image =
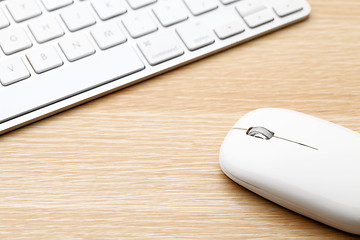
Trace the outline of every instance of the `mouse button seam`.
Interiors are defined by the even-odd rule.
[[[241,130],[246,131],[249,129],[245,128],[237,127],[232,127],[231,130]]]
[[[297,141],[292,140],[285,138],[275,135],[274,134],[274,138],[280,139],[285,141],[297,144],[311,149],[316,150],[317,150],[318,152],[319,148],[308,145]]]

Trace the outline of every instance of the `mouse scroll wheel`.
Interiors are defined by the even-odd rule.
[[[267,129],[263,127],[252,127],[247,130],[246,134],[253,137],[260,138],[266,140],[267,140],[271,139],[274,135],[274,133]]]

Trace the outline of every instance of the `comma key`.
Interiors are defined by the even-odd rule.
[[[175,58],[184,54],[184,52],[180,46],[177,39],[169,33],[159,33],[153,35],[150,37],[144,39],[138,43],[138,46],[145,57],[149,63],[149,64],[153,66],[169,60]]]

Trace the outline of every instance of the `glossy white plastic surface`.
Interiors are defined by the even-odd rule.
[[[360,134],[335,124],[307,115],[293,111],[281,109],[259,109],[249,113],[239,120],[228,134],[223,143],[220,152],[220,162],[222,170],[234,181],[254,192],[276,203],[313,219],[350,233],[360,234]],[[274,133],[274,137],[268,140],[253,137],[246,134],[246,129],[258,126],[264,127]]]

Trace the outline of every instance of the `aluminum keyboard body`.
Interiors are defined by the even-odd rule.
[[[8,0],[0,3],[0,134],[106,94],[133,84],[236,45],[304,19],[310,14],[311,9],[306,0],[238,0],[119,0]]]

